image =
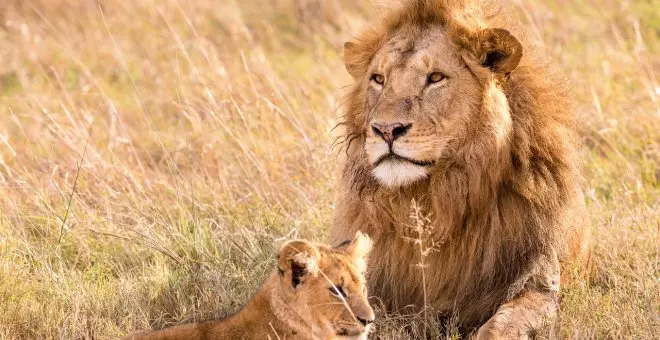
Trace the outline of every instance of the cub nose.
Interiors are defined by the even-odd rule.
[[[365,309],[357,311],[355,315],[359,322],[365,327],[375,321],[375,314],[371,308],[371,307],[367,305]]]
[[[371,124],[372,130],[377,136],[379,136],[389,144],[393,143],[396,139],[406,134],[411,128],[412,124],[406,124],[396,123],[388,124],[375,122]]]
[[[370,316],[368,319],[365,319],[361,317],[357,317],[357,318],[362,325],[365,326],[366,326],[374,322],[375,318],[374,316]]]

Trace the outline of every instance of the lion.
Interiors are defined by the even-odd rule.
[[[357,231],[354,238],[334,248],[301,240],[289,241],[282,246],[279,253],[278,268],[272,273],[249,303],[239,313],[220,321],[187,324],[159,330],[131,335],[127,339],[158,340],[243,339],[366,339],[376,317],[367,299],[367,291],[363,273],[366,267],[366,257],[371,247],[371,240],[366,236]]]
[[[481,338],[524,338],[557,314],[561,268],[575,262],[577,269],[588,265],[590,256],[589,227],[580,186],[581,179],[576,160],[576,120],[566,82],[524,51],[529,51],[507,26],[507,12],[490,13],[485,5],[454,0],[409,0],[387,10],[381,19],[344,45],[345,67],[354,80],[348,91],[343,115],[345,159],[332,233],[335,242],[362,229],[374,241],[367,281],[372,292],[389,311],[429,307],[441,316],[457,319],[462,332]],[[411,206],[414,202],[429,220],[425,228],[431,249],[424,253],[425,280],[418,265],[422,261],[418,242],[409,241],[418,236],[411,227]]]

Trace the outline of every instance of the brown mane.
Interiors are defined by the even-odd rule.
[[[512,133],[504,146],[493,139],[493,128],[482,104],[482,119],[474,126],[470,126],[470,133],[459,149],[426,179],[408,187],[392,190],[380,186],[373,177],[365,155],[364,86],[358,81],[351,87],[346,100],[344,120],[347,158],[342,177],[343,186],[335,223],[335,236],[357,224],[377,242],[388,242],[391,246],[388,255],[372,251],[372,259],[397,257],[406,261],[381,260],[383,266],[396,266],[408,279],[394,282],[381,271],[372,272],[370,282],[378,282],[377,287],[370,287],[376,296],[386,290],[406,301],[405,295],[419,296],[422,288],[413,265],[419,259],[401,237],[409,223],[410,205],[413,198],[431,217],[432,238],[440,245],[427,261],[436,269],[427,273],[429,302],[440,310],[455,310],[465,326],[478,325],[490,317],[499,306],[524,290],[528,280],[548,258],[564,258],[566,239],[564,219],[577,193],[577,173],[573,154],[575,137],[571,98],[562,80],[530,55],[531,47],[523,42],[524,55],[519,67],[498,82],[508,101],[512,123]],[[348,71],[355,77],[364,73],[373,56],[396,31],[416,36],[426,27],[436,25],[444,27],[456,45],[463,50],[466,65],[481,65],[471,52],[482,28],[500,27],[516,33],[517,28],[503,25],[505,13],[498,10],[486,15],[496,6],[453,1],[423,1],[406,1],[400,6],[387,12],[379,25],[368,28],[351,43],[353,69]],[[444,301],[446,296],[454,297],[451,303]],[[422,301],[410,301],[419,307]]]

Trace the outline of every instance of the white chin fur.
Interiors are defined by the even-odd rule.
[[[400,161],[384,161],[371,171],[372,173],[379,182],[385,186],[392,188],[405,186],[427,177],[427,172],[425,168],[408,162]]]

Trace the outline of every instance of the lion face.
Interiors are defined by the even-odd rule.
[[[363,337],[368,333],[376,315],[368,303],[366,285],[363,273],[366,268],[365,258],[371,247],[371,242],[367,236],[358,232],[355,238],[336,248],[331,248],[321,245],[313,245],[304,241],[292,241],[282,246],[280,258],[281,287],[293,299],[292,307],[304,312],[312,321],[314,334],[322,338],[339,336],[353,338]]]
[[[401,187],[428,177],[434,169],[441,166],[469,140],[473,140],[482,117],[479,116],[484,94],[488,87],[483,85],[484,70],[487,76],[493,71],[504,73],[511,70],[500,67],[511,58],[506,49],[487,45],[493,41],[506,41],[511,36],[505,31],[490,30],[481,35],[486,37],[482,43],[489,50],[483,52],[483,59],[472,65],[468,64],[465,57],[465,48],[457,45],[442,26],[431,26],[421,30],[414,31],[403,29],[382,44],[372,54],[365,57],[364,46],[350,42],[345,45],[346,66],[359,84],[364,108],[359,117],[353,117],[364,130],[359,134],[365,136],[364,149],[374,177],[383,185],[389,187]],[[361,70],[356,69],[359,62],[363,63]]]
[[[456,47],[441,28],[436,28],[419,37],[396,36],[386,43],[374,57],[366,74],[366,132],[365,151],[373,168],[372,172],[381,184],[391,187],[403,186],[426,177],[448,151],[452,149],[466,135],[472,112],[476,109],[480,96],[480,85],[464,64]]]

